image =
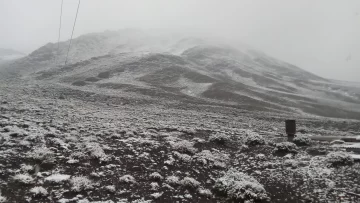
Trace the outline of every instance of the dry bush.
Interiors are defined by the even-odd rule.
[[[230,201],[240,202],[246,200],[256,201],[260,200],[267,200],[268,196],[263,186],[254,178],[244,173],[236,171],[235,169],[230,169],[221,177],[217,179],[214,186],[214,190],[217,194],[215,195],[224,196]]]
[[[230,136],[223,133],[218,133],[211,135],[209,138],[209,142],[212,142],[220,145],[224,145],[229,143],[231,142],[231,138]]]
[[[340,166],[349,166],[354,164],[354,159],[348,153],[344,152],[331,152],[326,156],[326,160],[325,161],[331,166],[335,166],[333,167]]]
[[[278,153],[297,153],[298,148],[297,147],[294,143],[288,142],[280,142],[282,143],[277,143],[275,146],[275,147],[274,151]]]
[[[93,189],[94,185],[93,182],[86,177],[84,176],[75,176],[70,180],[71,186],[71,190],[76,192],[80,192],[86,190]]]
[[[300,135],[296,136],[293,140],[293,142],[298,146],[307,146],[311,145],[311,139],[307,136],[303,135]]]
[[[265,143],[265,138],[264,140],[263,136],[259,135],[258,133],[249,131],[248,133],[247,131],[247,137],[245,139],[245,144],[249,146],[251,146],[264,145]]]

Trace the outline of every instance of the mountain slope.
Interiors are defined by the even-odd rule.
[[[27,79],[43,82],[62,85],[79,90],[113,94],[122,97],[136,96],[164,103],[190,103],[208,105],[218,105],[249,110],[290,113],[313,114],[324,116],[360,119],[360,88],[351,85],[328,80],[315,75],[285,62],[278,60],[258,51],[241,47],[237,47],[211,42],[197,38],[187,38],[170,35],[154,35],[135,30],[121,30],[121,31],[90,34],[74,39],[74,43],[70,53],[70,63],[65,66],[55,66],[54,62],[57,51],[55,44],[48,44],[35,51],[28,56],[14,62],[7,68]],[[64,59],[67,42],[61,42],[58,62]]]
[[[22,57],[26,55],[25,54],[15,50],[10,49],[6,49],[0,48],[0,61],[5,61],[17,59]]]

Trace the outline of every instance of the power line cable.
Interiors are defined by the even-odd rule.
[[[76,14],[74,23],[71,36],[70,41],[67,52],[65,63],[65,65],[67,64],[68,56],[72,41],[74,29],[75,29],[76,22],[78,14],[80,3],[81,0],[79,0],[78,3],[77,11]]]
[[[58,37],[57,48],[57,52],[55,58],[55,66],[57,63],[57,58],[59,54],[59,46],[61,31],[62,17],[63,1],[63,0],[61,2],[60,20],[59,26]]]

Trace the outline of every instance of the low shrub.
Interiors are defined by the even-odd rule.
[[[119,181],[123,183],[127,183],[131,184],[136,183],[136,181],[134,177],[130,175],[125,175],[121,177],[120,176]]]
[[[186,177],[180,181],[180,185],[185,188],[194,189],[196,189],[200,187],[200,182],[199,182],[193,178],[189,177]]]
[[[275,146],[274,152],[275,151],[277,153],[297,153],[297,149],[298,149],[296,145],[294,143],[290,142],[280,142],[282,143],[277,143]]]
[[[93,189],[93,182],[86,177],[84,176],[75,176],[70,180],[71,186],[71,190],[77,192],[85,191],[86,190]]]
[[[30,193],[34,194],[33,195],[33,196],[38,197],[44,197],[48,195],[48,193],[46,189],[44,187],[40,186],[35,186],[37,187],[32,187],[34,188],[30,189]]]
[[[328,154],[327,155],[325,161],[331,166],[344,166],[353,165],[354,163],[354,159],[348,153],[344,152],[332,152]]]
[[[241,202],[245,200],[252,201],[258,201],[267,200],[268,197],[263,185],[262,185],[254,178],[244,173],[236,171],[235,169],[230,169],[221,177],[216,180],[214,187],[215,194],[219,196],[224,196],[230,201]]]
[[[298,146],[307,146],[311,145],[311,139],[307,136],[303,135],[300,135],[296,136],[293,140],[293,142]]]
[[[173,150],[174,149],[181,153],[192,154],[196,153],[198,149],[194,148],[194,143],[192,142],[190,142],[186,140],[183,140],[178,142],[172,143]]]
[[[218,133],[211,135],[209,138],[209,142],[212,142],[220,145],[224,145],[231,142],[231,138],[230,136],[223,133]]]
[[[249,146],[265,145],[263,144],[265,144],[265,140],[262,136],[255,132],[249,132],[248,131],[247,136],[245,139],[245,144]]]

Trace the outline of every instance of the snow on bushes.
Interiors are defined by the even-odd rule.
[[[149,175],[150,180],[157,181],[161,181],[163,179],[163,175],[162,177],[158,172],[155,172]]]
[[[192,158],[192,157],[186,154],[182,154],[176,151],[172,153],[174,154],[174,156],[180,160],[184,162],[191,162]]]
[[[44,197],[48,195],[48,194],[47,190],[43,187],[42,186],[38,186],[36,187],[32,187],[34,188],[30,189],[30,193],[34,194],[32,195],[35,196],[39,197]]]
[[[48,148],[45,146],[41,146],[43,147],[38,147],[33,149],[33,151],[32,151],[27,154],[29,158],[31,158],[35,160],[40,161],[47,163],[52,163],[54,160],[54,152],[53,152]]]
[[[120,176],[119,181],[123,183],[127,183],[131,184],[136,183],[136,181],[134,177],[130,175],[125,175],[121,177]]]
[[[85,144],[85,149],[89,154],[91,158],[97,159],[105,162],[109,160],[110,158],[111,157],[107,156],[102,148],[98,143],[94,142],[89,142]]]
[[[245,144],[249,146],[263,145],[265,144],[265,140],[262,136],[255,132],[249,131],[247,133],[247,137],[245,139]]]
[[[151,186],[151,190],[156,191],[154,190],[158,190],[160,186],[159,185],[157,182],[153,182],[149,185]]]
[[[210,150],[204,150],[194,155],[193,158],[205,165],[208,164],[212,166],[216,166],[222,168],[226,167],[226,165],[229,160],[229,155],[227,154],[222,153],[216,150],[215,149],[212,153]]]
[[[179,152],[188,154],[192,154],[196,153],[197,149],[195,148],[194,147],[194,143],[192,142],[190,142],[186,140],[181,140],[183,141],[173,142],[170,143],[174,150],[177,150]]]
[[[225,196],[228,200],[233,201],[256,200],[254,201],[261,200],[267,200],[268,198],[267,194],[263,186],[254,178],[244,173],[236,171],[235,169],[230,169],[221,177],[217,179],[214,186],[214,190],[216,193],[216,195]]]
[[[211,190],[207,189],[199,188],[198,190],[198,194],[202,196],[204,196],[208,198],[211,198],[212,197],[212,193]]]
[[[223,133],[218,133],[211,135],[209,138],[209,142],[211,142],[216,143],[220,145],[224,145],[231,142],[231,138],[230,136]]]
[[[53,174],[45,178],[45,182],[46,181],[54,183],[59,183],[64,182],[70,179],[70,175],[60,174]]]
[[[166,179],[166,183],[172,186],[175,186],[181,184],[179,182],[179,178],[176,176],[168,176]]]
[[[34,168],[32,165],[22,164],[21,165],[21,171],[26,172],[32,171]]]
[[[279,143],[276,143],[274,151],[280,153],[297,153],[297,149],[298,149],[296,145],[294,143],[290,142],[283,142]]]
[[[35,181],[34,180],[29,174],[18,174],[14,176],[13,179],[18,182],[24,184],[31,184]]]
[[[156,192],[158,193],[154,193],[150,195],[152,198],[157,199],[162,196],[163,192]]]
[[[340,166],[353,165],[354,161],[354,159],[348,153],[344,152],[330,152],[326,157],[325,161],[331,166]]]
[[[109,185],[104,187],[108,192],[115,193],[116,191],[116,189],[114,185]]]
[[[1,190],[0,193],[0,203],[4,203],[7,202],[7,198],[1,195]]]
[[[311,145],[311,140],[308,136],[302,135],[297,135],[293,140],[294,143],[298,146],[307,146]]]
[[[71,190],[76,192],[80,192],[86,190],[93,189],[93,182],[86,177],[84,176],[75,176],[77,177],[73,177],[70,181],[71,185]]]
[[[179,182],[180,184],[181,185],[186,188],[195,189],[199,188],[200,186],[200,182],[199,182],[193,178],[189,177],[186,177]]]

